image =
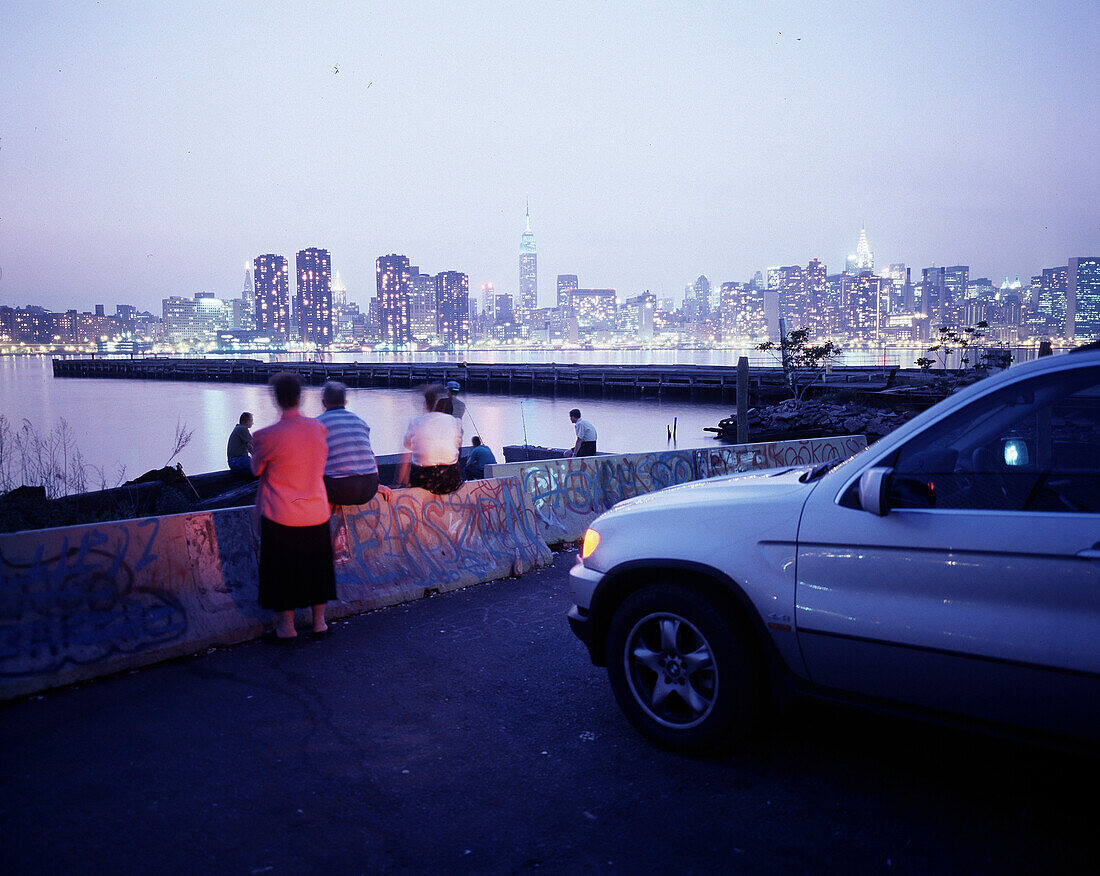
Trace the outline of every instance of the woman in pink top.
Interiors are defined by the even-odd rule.
[[[332,547],[329,529],[330,508],[322,479],[327,455],[326,429],[318,420],[302,416],[298,409],[302,384],[298,374],[284,372],[274,375],[269,382],[282,416],[277,423],[253,433],[252,472],[259,477],[256,506],[260,521],[259,604],[274,613],[274,641],[287,644],[295,641],[294,609],[311,607],[314,635],[326,633],[325,602],[336,598]]]

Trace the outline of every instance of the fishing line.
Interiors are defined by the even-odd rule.
[[[523,428],[525,455],[526,460],[530,461],[530,447],[527,435],[524,412],[524,405],[525,399],[520,399],[520,407],[521,421]]]

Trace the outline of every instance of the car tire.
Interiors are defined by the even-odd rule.
[[[612,617],[607,642],[607,667],[612,690],[627,719],[650,740],[663,747],[686,753],[709,753],[742,739],[752,731],[763,710],[763,665],[757,643],[745,624],[705,595],[687,587],[670,584],[655,584],[636,591],[623,602]]]

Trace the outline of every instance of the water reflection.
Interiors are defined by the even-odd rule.
[[[265,385],[53,378],[49,357],[0,357],[0,412],[16,425],[25,417],[41,432],[47,432],[63,417],[73,429],[75,440],[87,460],[111,474],[124,465],[127,478],[163,465],[171,452],[177,421],[193,431],[192,441],[177,458],[190,474],[226,468],[226,441],[242,410],[252,411],[257,429],[276,421],[277,411]],[[600,450],[638,453],[673,446],[684,448],[712,446],[716,440],[702,430],[731,414],[732,405],[678,400],[590,398],[562,395],[555,398],[462,392],[468,411],[464,423],[464,444],[476,430],[501,461],[503,445],[529,443],[560,447],[572,447],[576,437],[567,412],[577,406],[598,429]],[[379,454],[399,452],[409,419],[422,412],[423,398],[409,389],[348,389],[348,407],[369,422],[373,447]],[[305,388],[302,411],[311,417],[321,414],[320,388]],[[667,441],[667,430],[676,422],[677,441]]]

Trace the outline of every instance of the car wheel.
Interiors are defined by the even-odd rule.
[[[749,734],[762,710],[763,672],[755,640],[743,624],[705,596],[693,590],[667,583],[645,587],[627,598],[613,616],[609,630],[607,660],[609,680],[616,698],[627,718],[647,737],[662,746],[684,752],[702,753],[718,749]]]

